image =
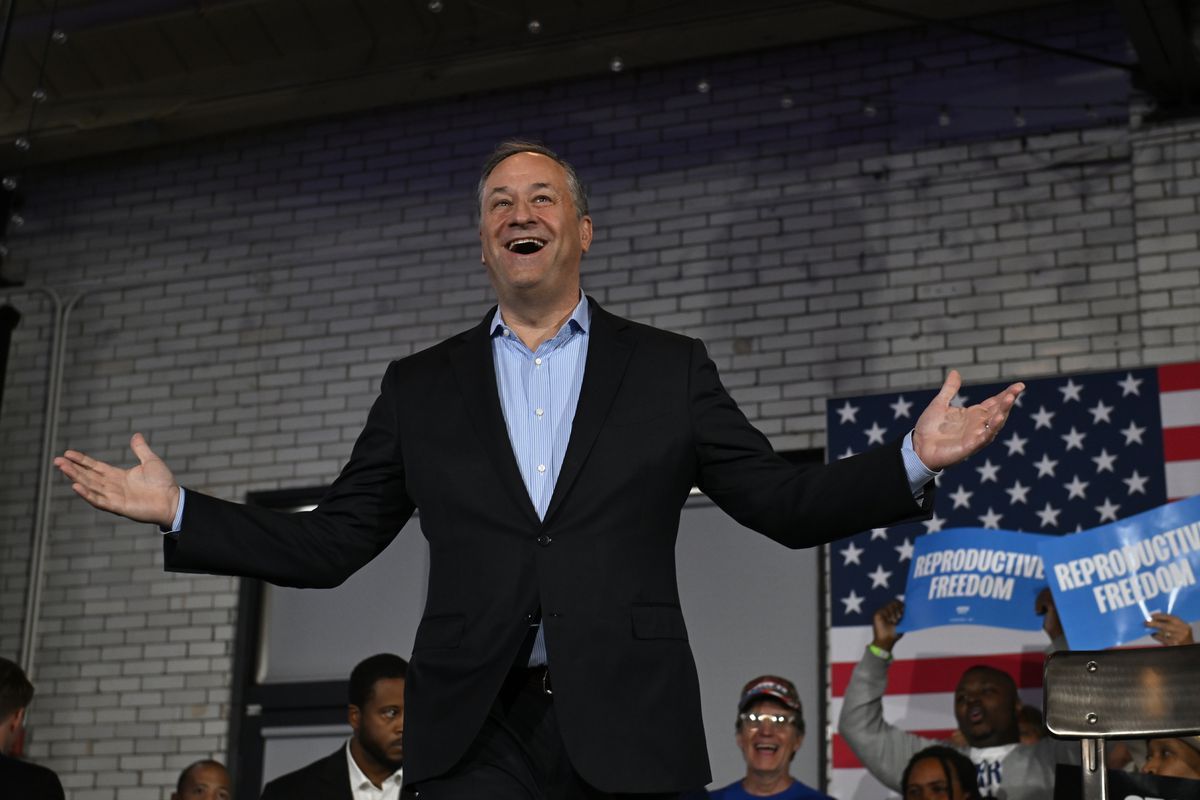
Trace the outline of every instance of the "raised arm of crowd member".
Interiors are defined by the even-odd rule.
[[[1060,753],[1053,740],[1044,740],[1032,745],[1020,744],[1018,713],[1021,705],[1015,682],[1007,673],[982,663],[966,669],[957,684],[954,700],[954,715],[966,747],[955,747],[966,754],[976,766],[981,796],[1003,796],[1011,800],[1042,800],[1053,793],[1055,765],[1059,760],[1070,761],[1070,751]],[[915,754],[926,747],[947,744],[906,732],[883,718],[883,699],[892,652],[902,635],[895,630],[903,614],[903,602],[891,601],[873,615],[873,639],[853,673],[845,694],[837,728],[874,778],[893,790],[900,790],[903,770]]]

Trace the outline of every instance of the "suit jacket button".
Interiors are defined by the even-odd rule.
[[[538,537],[536,541],[538,545],[545,547],[550,545],[552,541],[551,537],[543,534]]]

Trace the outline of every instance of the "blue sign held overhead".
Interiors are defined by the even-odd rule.
[[[1038,545],[1047,536],[979,528],[961,528],[925,535],[916,540],[905,591],[905,613],[897,630],[904,632],[945,625],[972,624],[1027,630],[1040,630],[1042,623],[1035,610],[1035,598],[1047,581]]]
[[[1141,638],[1149,632],[1144,624],[1154,612],[1168,612],[1191,622],[1200,618],[1200,507],[1200,495],[1083,532],[1058,538],[1046,537],[1040,551],[1049,567],[1047,577],[1071,649],[1103,649]]]

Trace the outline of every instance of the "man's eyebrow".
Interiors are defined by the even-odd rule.
[[[536,190],[547,189],[556,190],[556,188],[553,184],[546,182],[538,182],[536,183],[530,184],[530,188]],[[510,187],[501,185],[494,187],[488,192],[489,196],[501,193],[508,193],[512,191]]]

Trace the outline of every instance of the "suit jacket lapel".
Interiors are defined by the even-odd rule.
[[[549,522],[571,488],[602,426],[618,390],[634,345],[626,321],[606,312],[589,297],[592,314],[592,325],[583,381],[565,456],[545,518]]]
[[[495,311],[494,306],[479,325],[461,334],[450,358],[472,423],[489,456],[491,464],[497,471],[504,489],[534,524],[541,524],[521,476],[508,434],[499,399],[489,326]]]

